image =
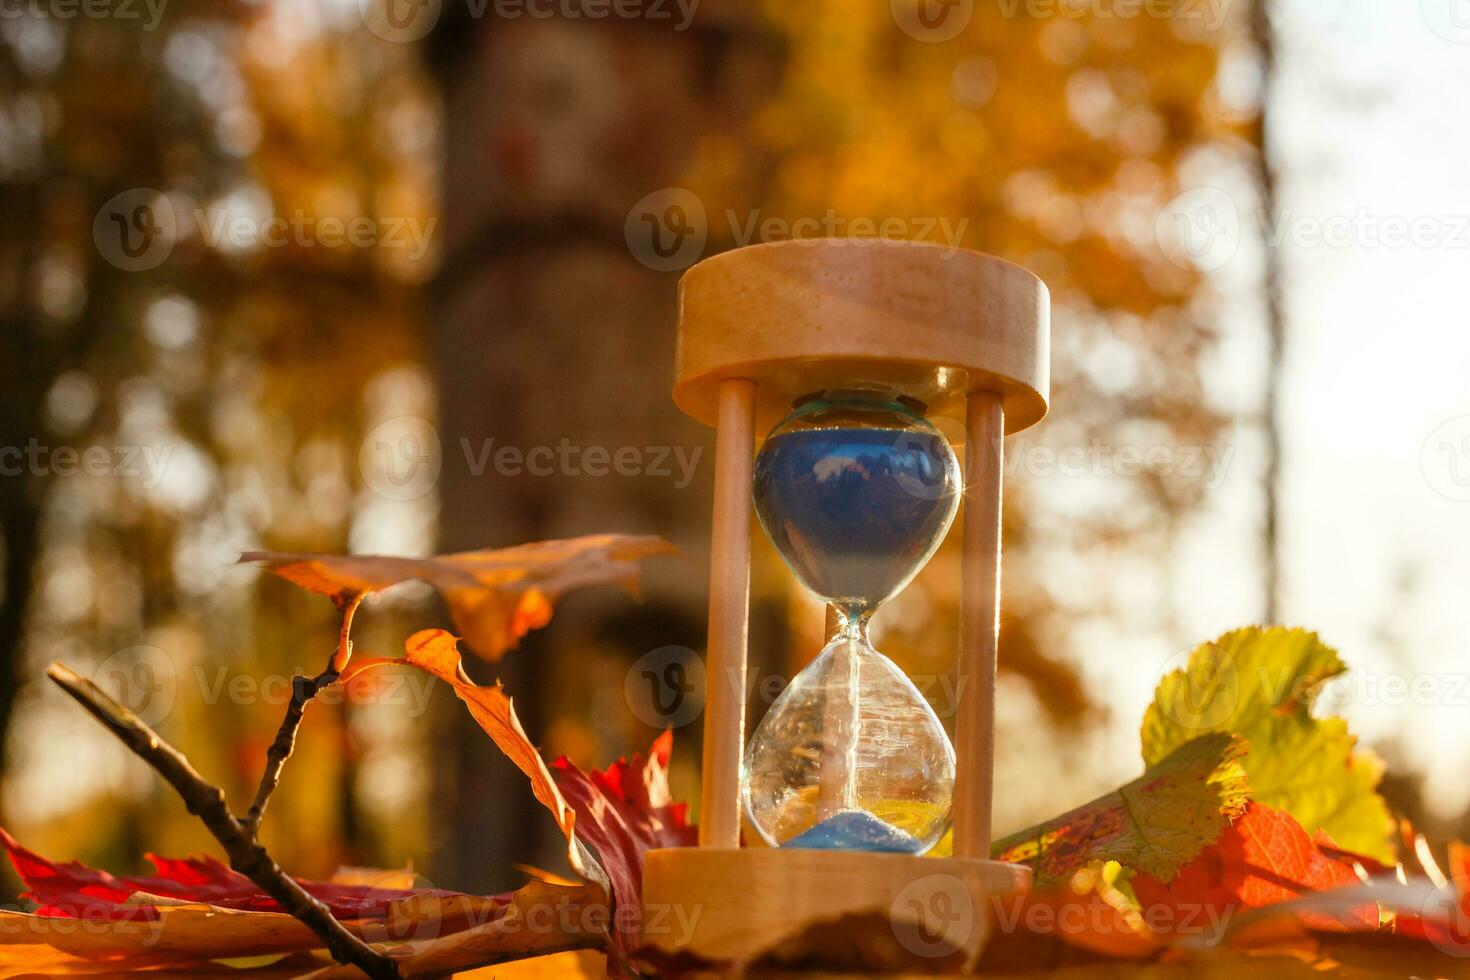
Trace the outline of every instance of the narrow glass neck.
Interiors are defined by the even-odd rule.
[[[834,603],[832,607],[836,614],[838,627],[838,635],[843,638],[858,641],[866,645],[868,644],[868,624],[874,611],[872,607],[857,603],[842,605]]]

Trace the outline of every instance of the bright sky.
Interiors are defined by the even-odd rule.
[[[1470,320],[1465,299],[1470,269],[1470,0],[1282,0],[1282,82],[1275,107],[1283,174],[1281,209],[1267,233],[1284,234],[1290,318],[1285,390],[1286,450],[1284,621],[1316,628],[1355,668],[1350,684],[1328,695],[1370,745],[1401,737],[1408,757],[1430,771],[1430,804],[1448,814],[1470,805],[1470,655]],[[1189,635],[1202,638],[1259,615],[1258,576],[1250,568],[1260,444],[1246,433],[1228,492],[1191,539],[1176,588]],[[1260,392],[1243,378],[1259,377],[1262,329],[1256,289],[1260,257],[1254,205],[1240,208],[1246,231],[1239,248],[1213,275],[1232,335],[1217,366],[1217,380],[1237,407],[1247,408]],[[1208,180],[1242,199],[1228,177]],[[1414,576],[1406,593],[1394,585],[1404,571]]]

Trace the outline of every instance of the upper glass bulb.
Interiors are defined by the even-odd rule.
[[[937,550],[957,510],[961,493],[961,476],[956,454],[942,433],[913,408],[876,391],[824,392],[802,403],[771,432],[757,458],[754,473],[754,503],[763,527],[789,566],[812,592],[843,610],[873,609],[904,587]]]
[[[923,852],[935,845],[949,824],[955,769],[954,751],[936,714],[901,670],[869,644],[865,626],[876,607],[905,586],[937,549],[953,519],[961,493],[960,466],[948,441],[915,407],[876,391],[837,391],[808,398],[772,431],[756,460],[753,497],[760,520],[780,553],[804,585],[837,608],[843,628],[775,701],[752,737],[743,759],[742,799],[748,819],[771,846]]]

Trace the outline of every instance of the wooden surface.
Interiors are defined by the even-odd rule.
[[[956,689],[960,693],[956,723],[956,779],[953,809],[953,846],[956,857],[983,858],[990,856],[994,745],[994,718],[1000,582],[1004,409],[999,397],[981,392],[969,398],[966,430],[962,557],[962,591]]]
[[[1315,951],[1287,950],[1272,952],[1218,948],[1177,961],[1139,961],[1101,957],[1089,958],[1078,949],[1063,963],[1040,958],[1035,961],[992,965],[987,957],[980,975],[1026,980],[1229,980],[1265,976],[1275,980],[1411,980],[1425,976],[1470,980],[1470,961],[1436,950],[1432,945],[1396,943],[1381,937],[1319,937]],[[604,980],[608,974],[604,952],[588,950],[503,963],[455,976],[477,980],[538,980],[542,978]],[[824,970],[765,968],[745,972],[747,980],[898,980],[915,974],[877,971],[839,973]],[[299,968],[281,973],[283,977],[299,974]],[[931,977],[963,974],[925,973]]]
[[[453,975],[460,980],[573,980],[578,977],[587,980],[606,980],[608,973],[608,957],[603,949],[589,949],[554,954],[501,963]]]
[[[693,266],[681,279],[674,398],[682,411],[707,424],[715,424],[720,381],[737,376],[757,382],[757,431],[766,432],[790,411],[792,399],[826,388],[878,385],[918,399],[934,414],[963,418],[965,397],[975,390],[1001,393],[1012,432],[1028,427],[1045,416],[1049,387],[1049,297],[1044,283],[1023,268],[982,253],[924,243],[860,239],[824,239],[768,243],[726,252]]]
[[[740,831],[740,766],[744,743],[745,687],[747,651],[752,479],[754,452],[754,384],[740,378],[720,382],[715,465],[714,508],[712,526],[710,589],[700,828],[700,845],[707,847],[738,847]]]
[[[894,930],[895,941],[911,950],[918,962],[942,949],[961,952],[968,963],[977,960],[991,929],[991,896],[1021,893],[1030,887],[1031,873],[1026,867],[998,862],[885,853],[767,848],[726,849],[684,848],[650,851],[645,856],[643,893],[645,942],[668,951],[686,951],[711,961],[750,960],[811,927],[847,915],[872,916]]]

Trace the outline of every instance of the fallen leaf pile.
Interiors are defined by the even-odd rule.
[[[1036,877],[1029,895],[992,898],[993,934],[981,966],[985,975],[1033,977],[1181,976],[1194,980],[1245,975],[1398,977],[1470,975],[1470,851],[1452,844],[1445,873],[1413,829],[1395,824],[1376,787],[1382,768],[1337,718],[1318,718],[1312,710],[1322,684],[1346,668],[1312,633],[1277,628],[1239,630],[1194,650],[1185,667],[1163,678],[1141,727],[1143,774],[1110,794],[996,842],[995,857],[1029,865]],[[667,776],[674,736],[667,731],[643,754],[588,773],[563,758],[547,764],[517,719],[511,697],[500,687],[474,684],[463,669],[455,635],[426,629],[407,640],[404,658],[352,663],[343,680],[393,663],[424,670],[450,686],[478,724],[519,769],[564,835],[575,882],[539,877],[513,893],[486,897],[415,887],[406,872],[356,872],[350,880],[300,883],[350,930],[392,957],[405,978],[433,977],[498,963],[590,947],[604,951],[610,975],[629,976],[654,964],[686,971],[700,964],[647,958],[639,900],[645,852],[697,843],[685,804],[672,800]],[[324,980],[361,974],[330,962],[316,936],[247,879],[212,858],[151,858],[156,873],[132,878],[45,859],[0,832],[35,909],[0,912],[0,977],[145,975]],[[660,541],[607,536],[421,560],[254,554],[280,576],[343,604],[410,578],[429,580],[444,596],[456,623],[482,655],[497,657],[550,615],[552,601],[568,589],[601,581],[627,582],[639,558],[668,550]],[[894,949],[841,934],[849,923],[813,923],[809,939],[788,940],[766,962],[812,962],[823,949]]]
[[[1207,975],[1248,975],[1265,966],[1245,967],[1239,957],[1262,957],[1307,966],[1314,974],[1391,977],[1470,976],[1470,869],[1465,848],[1451,846],[1448,876],[1435,863],[1426,842],[1407,827],[1396,827],[1375,787],[1382,767],[1356,744],[1341,718],[1316,718],[1312,710],[1323,683],[1346,670],[1336,653],[1307,631],[1277,628],[1239,630],[1194,650],[1186,667],[1163,678],[1141,727],[1146,774],[1121,792],[1123,824],[1106,816],[1115,808],[1111,796],[998,845],[1000,856],[1033,864],[1039,886],[1029,897],[996,903],[999,928],[986,954],[985,969],[1001,975],[1038,975],[1038,964],[1092,966],[1099,977],[1111,975],[1109,961],[1122,960],[1186,965]],[[1245,804],[1203,847],[1186,840],[1188,860],[1177,864],[1179,836],[1157,832],[1158,819],[1129,787],[1159,786],[1150,774],[1177,763],[1181,753],[1225,736],[1240,750]],[[1236,805],[1235,793],[1219,796],[1219,785],[1237,786],[1216,771],[1195,783],[1195,791]],[[1076,860],[1078,828],[1098,825],[1115,832],[1083,831],[1083,860]],[[1347,963],[1375,963],[1369,972],[1333,973]],[[1128,843],[1133,854],[1117,853],[1118,840]],[[1069,846],[1037,847],[1050,839]]]

